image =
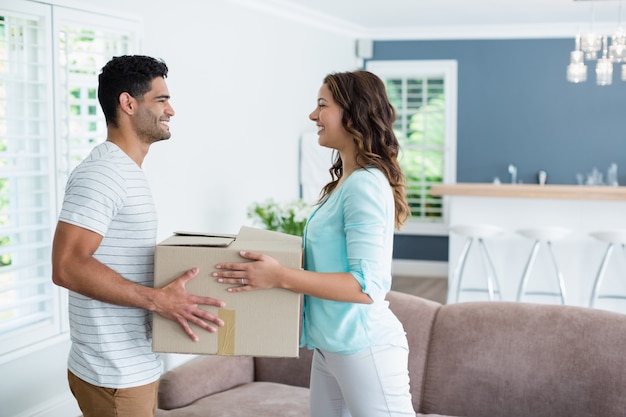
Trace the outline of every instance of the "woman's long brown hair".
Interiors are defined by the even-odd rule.
[[[334,100],[343,109],[342,124],[346,131],[352,135],[356,148],[356,163],[361,168],[372,166],[382,170],[392,188],[395,205],[395,226],[398,230],[411,213],[406,198],[406,189],[405,178],[397,160],[400,147],[392,127],[396,117],[395,111],[388,99],[384,84],[380,78],[368,71],[359,70],[351,72],[333,73],[326,76],[324,82],[331,92]],[[335,189],[344,172],[341,159],[337,153],[333,164],[329,170],[332,180],[322,188],[321,200]]]

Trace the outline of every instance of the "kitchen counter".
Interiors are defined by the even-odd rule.
[[[492,253],[493,261],[499,275],[503,301],[515,301],[518,286],[534,243],[517,232],[522,229],[541,227],[562,227],[572,230],[569,235],[553,243],[552,248],[563,273],[568,305],[587,306],[595,278],[607,245],[595,239],[589,234],[595,231],[626,229],[626,186],[598,186],[472,183],[433,185],[431,194],[444,197],[446,221],[448,225],[471,224],[491,224],[503,228],[503,233],[485,241]],[[528,290],[551,291],[556,289],[555,272],[546,247],[542,245],[528,284]],[[622,279],[626,271],[626,263],[622,251],[615,251],[607,269],[603,286],[603,292],[622,294],[626,291]],[[470,253],[465,271],[468,287],[484,287],[484,273],[479,252],[475,246]],[[455,288],[453,276],[466,239],[452,233],[449,238],[449,291]],[[602,300],[595,307],[626,313],[626,300]],[[560,304],[560,300],[556,297],[528,296],[523,301]],[[485,295],[478,293],[466,293],[461,295],[461,301],[477,301],[486,299]]]
[[[561,199],[584,200],[617,200],[626,201],[626,187],[620,186],[594,186],[562,185],[512,184],[472,183],[459,183],[455,184],[446,184],[436,185],[431,188],[431,194],[434,196],[444,196],[446,195],[455,196],[501,197],[510,198],[538,198]]]

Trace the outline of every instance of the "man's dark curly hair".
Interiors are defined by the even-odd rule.
[[[126,55],[113,58],[103,67],[99,76],[98,97],[101,106],[107,123],[117,127],[118,123],[117,114],[118,100],[121,93],[126,92],[136,99],[141,100],[144,94],[151,90],[151,81],[158,77],[166,78],[168,73],[168,68],[164,61],[147,56],[139,55]]]

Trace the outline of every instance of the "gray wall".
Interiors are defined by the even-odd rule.
[[[509,181],[507,167],[511,162],[518,167],[518,178],[525,183],[535,183],[538,170],[547,170],[549,184],[576,184],[576,173],[588,174],[594,167],[605,173],[611,163],[618,163],[619,184],[626,184],[626,82],[620,80],[620,66],[614,66],[613,85],[602,87],[595,85],[595,65],[588,67],[588,82],[575,85],[566,81],[565,75],[570,53],[574,46],[574,39],[518,39],[512,40],[410,41],[375,41],[373,60],[454,59],[458,61],[458,109],[457,182],[491,182],[496,175],[503,181]],[[440,260],[447,259],[447,238],[398,236],[393,257],[401,259]]]

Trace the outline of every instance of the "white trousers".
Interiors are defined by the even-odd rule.
[[[311,417],[415,417],[410,394],[408,368],[408,349],[398,346],[376,346],[348,355],[327,352],[316,349],[313,356],[310,386],[310,399]]]

